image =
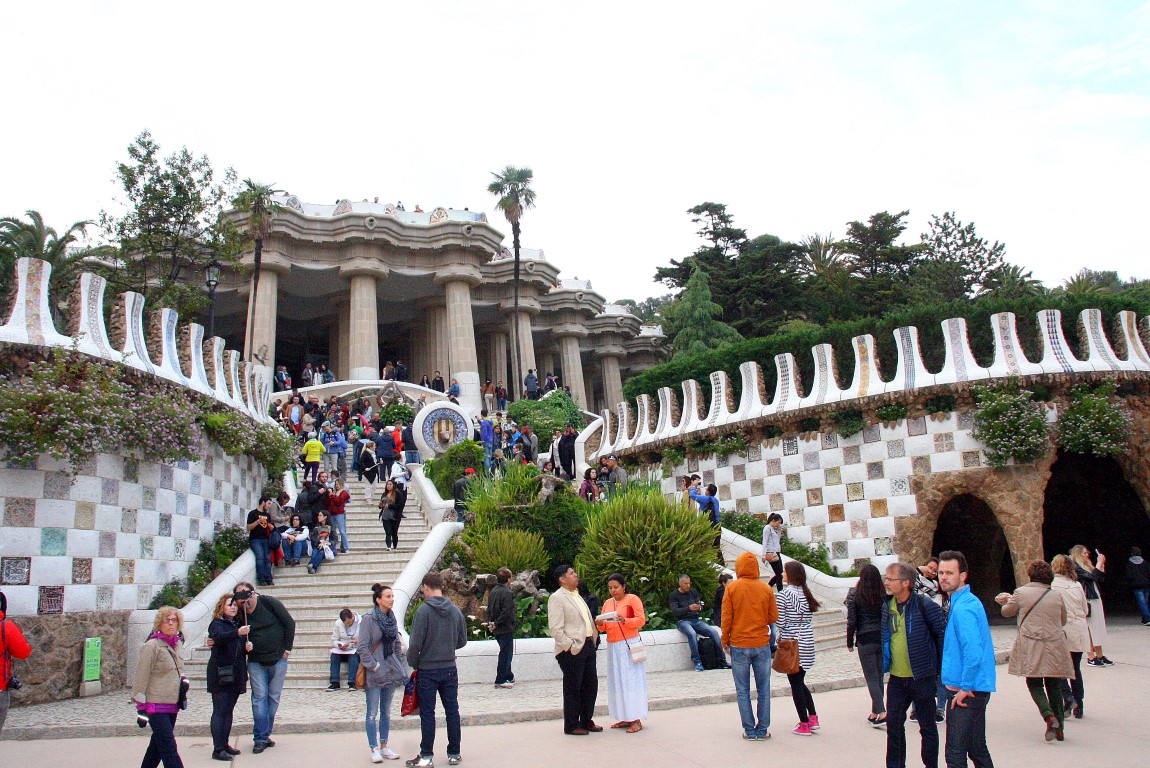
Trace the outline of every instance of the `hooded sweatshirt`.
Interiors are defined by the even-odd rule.
[[[408,661],[413,669],[440,669],[455,667],[455,651],[467,644],[466,623],[461,612],[447,597],[434,596],[426,599],[417,610],[413,620],[408,651]]]
[[[1145,589],[1150,588],[1150,566],[1145,559],[1140,556],[1131,556],[1126,565],[1126,573],[1130,588],[1135,589]]]
[[[761,581],[758,560],[753,553],[745,552],[736,559],[736,578],[727,584],[723,599],[721,638],[723,646],[754,648],[766,646],[770,641],[770,625],[778,622],[778,610],[774,591],[769,585]]]

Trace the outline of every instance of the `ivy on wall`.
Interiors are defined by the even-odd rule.
[[[1067,451],[1077,453],[1088,453],[1103,457],[1112,457],[1122,454],[1126,449],[1130,434],[1132,420],[1127,411],[1113,399],[1118,388],[1111,382],[1107,382],[1092,388],[1084,383],[1071,389],[1069,406],[1060,412],[1057,427],[1058,443]]]
[[[121,365],[109,364],[56,348],[44,359],[9,358],[0,371],[0,442],[6,460],[18,466],[32,466],[41,454],[70,462],[74,472],[83,460],[98,453],[131,454],[159,464],[201,457],[205,434],[231,455],[250,454],[275,478],[291,467],[296,449],[295,440],[276,424],[259,424],[236,412],[220,409],[213,403],[184,388],[155,380]]]

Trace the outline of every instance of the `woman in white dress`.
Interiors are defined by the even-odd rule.
[[[643,729],[641,720],[649,716],[645,661],[634,661],[629,646],[639,642],[639,631],[646,623],[644,607],[638,596],[627,591],[625,577],[617,572],[608,578],[608,587],[611,597],[603,606],[604,614],[615,612],[617,620],[596,622],[598,629],[607,633],[609,654],[607,679],[609,714],[616,721],[611,728],[626,729],[628,733],[637,733]]]
[[[1088,611],[1087,622],[1089,630],[1091,647],[1087,651],[1087,666],[1102,667],[1114,664],[1104,655],[1103,648],[1107,640],[1106,620],[1102,600],[1097,586],[1105,580],[1106,556],[1097,550],[1097,564],[1092,562],[1090,551],[1084,545],[1076,545],[1070,549],[1070,558],[1074,563],[1077,575],[1088,602]]]

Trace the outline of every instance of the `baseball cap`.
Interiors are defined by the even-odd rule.
[[[465,469],[465,474],[475,474],[476,470],[473,468],[469,467]]]

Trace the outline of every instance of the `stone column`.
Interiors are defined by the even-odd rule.
[[[565,334],[559,337],[560,350],[563,364],[563,377],[559,383],[570,387],[572,399],[576,405],[583,409],[587,409],[587,402],[578,335],[570,334]]]
[[[348,352],[344,375],[349,379],[366,379],[377,380],[380,374],[378,331],[378,281],[387,277],[388,269],[371,255],[356,250],[340,270],[340,276],[350,281]]]
[[[446,307],[442,305],[432,307],[429,311],[431,331],[432,345],[430,350],[432,363],[430,375],[434,378],[434,370],[440,371],[445,383],[449,385],[451,364],[450,353],[450,337]]]
[[[539,369],[537,372],[541,380],[541,386],[547,372],[556,373],[555,357],[553,352],[549,350],[544,350],[539,352],[538,356],[539,364]]]
[[[523,380],[529,369],[536,369],[538,375],[532,331],[532,323],[530,314],[521,311],[518,316],[519,330],[519,345],[521,372],[512,371],[510,375],[513,377],[518,376],[517,380],[508,383],[509,400],[517,400],[521,398],[524,388]]]
[[[503,332],[493,332],[489,335],[490,373],[493,383],[497,385],[501,380],[510,392],[509,381],[508,350],[508,335]]]
[[[623,396],[620,369],[620,356],[613,354],[601,354],[600,358],[602,370],[604,396],[606,401],[605,407],[612,408],[623,400]]]
[[[445,378],[453,377],[458,381],[461,390],[460,405],[476,414],[482,407],[481,385],[479,377],[471,299],[471,281],[464,278],[445,280],[446,298],[446,328],[449,344],[450,375],[445,373]]]
[[[349,363],[351,324],[350,304],[346,301],[341,301],[336,304],[337,316],[337,344],[335,348],[334,361],[329,367],[335,374],[337,381],[350,380],[349,369]]]
[[[250,336],[251,346],[245,352],[245,357],[259,370],[263,371],[268,382],[273,382],[276,348],[279,268],[269,268],[269,264],[262,264],[259,287],[254,308],[251,306],[252,294],[249,286],[249,316],[251,320]]]

